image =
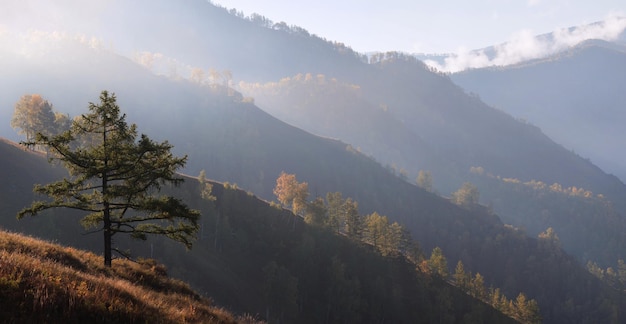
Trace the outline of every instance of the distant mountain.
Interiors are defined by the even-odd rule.
[[[559,55],[568,51],[573,47],[591,40],[599,40],[612,43],[616,47],[624,48],[626,44],[626,17],[620,16],[609,16],[604,20],[590,24],[558,29],[550,33],[535,36],[523,31],[513,36],[511,40],[504,43],[480,49],[476,49],[454,53],[436,54],[415,54],[414,56],[439,70],[450,73],[461,72],[470,69],[493,67],[502,67],[520,64],[533,60],[540,60],[555,55]]]
[[[587,158],[607,171],[626,180],[626,168],[622,162],[626,157],[626,143],[622,140],[624,133],[623,126],[626,122],[626,112],[623,108],[626,96],[621,86],[626,83],[626,48],[615,44],[599,41],[588,41],[556,56],[503,68],[478,69],[451,75],[452,80],[468,91],[475,93],[488,103],[519,118],[522,118],[539,127],[549,136],[583,157]]]
[[[517,121],[507,115],[486,106],[474,97],[464,95],[444,77],[431,75],[417,63],[404,58],[386,60],[380,63],[381,76],[390,71],[405,71],[416,76],[411,78],[402,73],[394,74],[397,84],[421,84],[411,93],[395,93],[401,88],[385,81],[375,84],[365,81],[360,85],[343,83],[338,80],[309,75],[300,75],[267,83],[240,83],[240,90],[254,98],[257,104],[270,113],[292,124],[320,135],[338,138],[348,141],[365,153],[384,163],[413,183],[419,169],[431,171],[436,188],[447,193],[455,191],[463,181],[470,181],[478,186],[483,203],[490,204],[506,223],[526,228],[530,236],[536,236],[550,227],[562,236],[565,250],[578,257],[583,263],[592,260],[606,266],[624,257],[626,220],[621,216],[623,209],[619,180],[604,174],[595,166],[551,141],[535,127]],[[550,186],[557,182],[559,188],[592,191],[588,195],[607,195],[602,202],[597,202],[592,209],[572,208],[575,199],[560,199],[548,209],[545,201],[533,199],[511,186],[500,186],[472,174],[473,168],[484,173],[521,182],[538,181]],[[605,184],[593,183],[590,179],[605,179]],[[575,225],[564,219],[574,219],[574,213],[579,220]],[[374,105],[384,100],[391,105]],[[605,241],[606,234],[614,239]],[[426,76],[433,80],[425,81]]]
[[[74,0],[71,5],[56,2],[7,0],[5,7],[10,9],[0,14],[0,21],[5,22],[5,28],[22,32],[31,29],[51,32],[55,31],[72,35],[82,35],[118,52],[129,57],[147,52],[163,55],[192,66],[207,70],[211,68],[221,71],[227,69],[232,71],[235,79],[248,81],[271,80],[303,72],[312,72],[330,75],[337,71],[360,67],[365,57],[340,44],[332,44],[319,37],[311,35],[304,29],[278,22],[274,23],[261,16],[245,19],[240,15],[230,13],[227,9],[216,6],[205,0],[158,1],[144,0],[129,1],[119,0],[100,0],[89,3]],[[22,22],[14,17],[30,17]]]

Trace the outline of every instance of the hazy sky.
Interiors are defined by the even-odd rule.
[[[470,0],[416,1],[404,0],[318,0],[312,1],[290,0],[212,0],[213,3],[229,8],[235,8],[247,14],[258,13],[276,22],[284,21],[288,24],[302,27],[312,33],[330,40],[342,42],[359,52],[395,50],[418,53],[447,53],[461,50],[476,49],[498,44],[514,38],[521,34],[541,34],[551,32],[557,29],[600,21],[611,15],[626,15],[626,0]]]

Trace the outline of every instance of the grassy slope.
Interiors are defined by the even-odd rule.
[[[0,318],[9,323],[28,322],[66,323],[71,322],[112,323],[116,322],[131,323],[139,322],[162,323],[235,323],[241,321],[225,310],[212,305],[210,301],[199,296],[186,284],[180,281],[168,278],[164,267],[149,260],[137,263],[126,260],[115,260],[112,268],[104,268],[101,257],[92,253],[69,247],[64,247],[29,237],[2,231],[0,235],[0,297]]]

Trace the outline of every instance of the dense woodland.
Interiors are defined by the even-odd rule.
[[[401,322],[416,318],[424,322],[503,321],[489,305],[513,317],[536,321],[537,308],[544,323],[621,322],[624,316],[623,284],[625,187],[621,181],[547,137],[538,129],[487,105],[411,56],[395,53],[365,56],[294,26],[270,22],[259,15],[247,17],[202,1],[191,0],[180,6],[163,0],[152,3],[155,15],[145,20],[123,14],[117,18],[128,23],[134,41],[85,22],[85,33],[115,41],[115,49],[94,38],[41,32],[36,41],[8,33],[1,36],[0,58],[0,105],[0,119],[7,121],[0,134],[14,140],[30,139],[30,125],[11,121],[21,100],[42,106],[42,120],[53,131],[60,131],[104,88],[115,92],[130,121],[159,141],[170,141],[174,154],[189,156],[184,172],[195,176],[203,171],[215,200],[202,199],[200,183],[190,177],[176,194],[202,212],[198,240],[189,253],[158,238],[132,247],[132,255],[153,257],[166,264],[171,274],[237,312],[257,314],[272,321],[308,320],[315,323],[370,319]],[[2,193],[10,198],[0,200],[3,227],[99,251],[99,241],[83,235],[78,220],[82,215],[57,211],[16,222],[15,214],[36,198],[30,194],[33,184],[52,181],[66,174],[62,168],[47,168],[45,158],[2,143]],[[285,198],[275,189],[282,172],[305,184],[308,193]],[[332,212],[337,202],[349,208],[359,226],[350,226]],[[115,1],[110,4],[124,13],[134,12],[147,3]],[[56,28],[72,30],[66,21],[51,20]],[[184,31],[168,32],[176,24],[190,27]],[[29,52],[33,42],[44,50]],[[224,28],[234,32],[228,38],[221,34]],[[158,41],[149,36],[154,32],[163,35]]]

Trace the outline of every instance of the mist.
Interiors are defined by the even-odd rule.
[[[587,40],[594,39],[609,41],[616,41],[626,28],[626,18],[612,13],[603,21],[597,23],[576,27],[558,29],[547,35],[536,36],[531,29],[522,30],[513,35],[510,40],[502,44],[479,50],[470,50],[462,47],[455,53],[446,58],[443,63],[432,60],[425,60],[426,64],[443,72],[453,73],[469,69],[482,68],[492,66],[504,66],[516,64],[524,61],[543,58],[558,53]]]

